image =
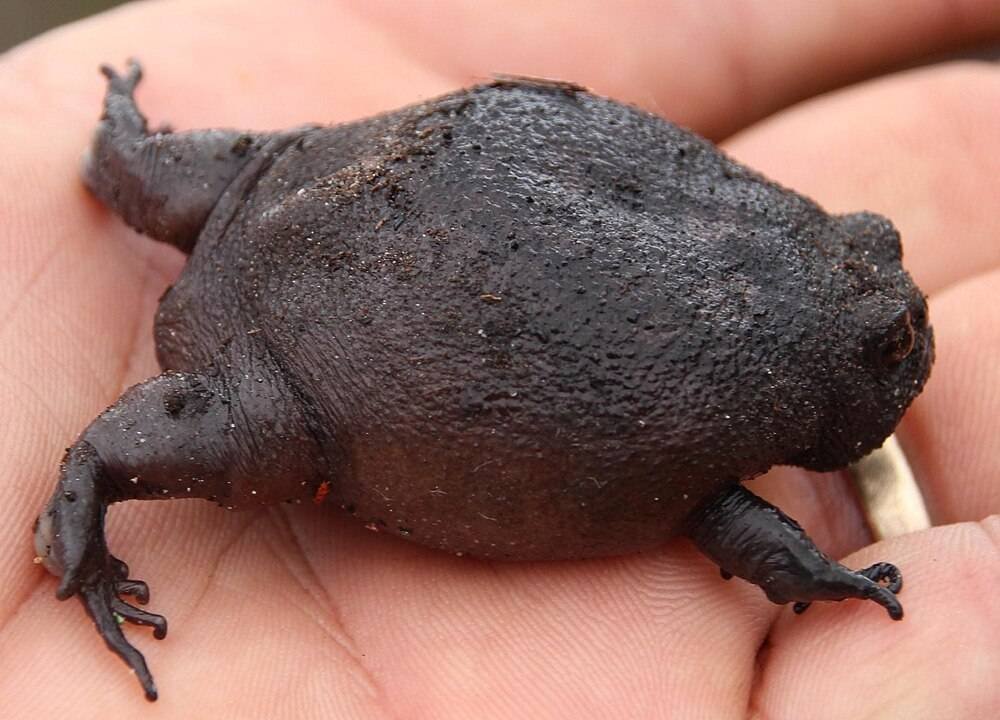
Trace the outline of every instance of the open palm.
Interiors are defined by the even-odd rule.
[[[1000,702],[1000,552],[1000,450],[1000,376],[995,369],[1000,347],[1000,65],[968,62],[926,67],[845,88],[858,79],[969,43],[1000,39],[998,2],[818,3],[732,3],[594,3],[350,0],[332,3],[217,1],[140,4],[49,35],[0,58],[0,326],[4,472],[0,484],[0,691],[6,717],[103,718],[141,712],[167,717],[378,718],[994,717]],[[166,641],[129,627],[158,681],[162,699],[150,708],[120,660],[107,652],[77,603],[57,603],[54,579],[32,564],[31,523],[50,493],[62,449],[125,387],[157,373],[150,330],[157,298],[183,265],[179,253],[133,234],[86,193],[77,178],[78,162],[100,108],[103,85],[95,67],[140,55],[149,73],[139,99],[154,124],[269,128],[363,117],[504,72],[559,77],[652,110],[719,140],[777,112],[724,143],[733,155],[838,212],[868,209],[889,215],[901,229],[908,268],[930,297],[939,358],[927,389],[899,429],[937,528],[868,548],[869,538],[844,479],[781,468],[753,485],[803,523],[820,545],[856,567],[890,559],[906,573],[905,621],[893,624],[871,603],[817,605],[801,618],[767,602],[759,590],[739,581],[728,582],[684,540],[644,555],[598,561],[504,565],[451,557],[369,532],[331,507],[227,513],[205,502],[128,503],[110,512],[109,545],[152,587],[151,609],[169,616],[172,628]],[[781,109],[838,86],[837,92]]]

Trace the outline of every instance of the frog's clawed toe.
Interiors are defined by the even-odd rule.
[[[148,585],[142,581],[130,579],[116,581],[115,590],[116,595],[120,596],[124,595],[134,597],[137,602],[144,605],[148,603],[150,595]]]
[[[161,640],[167,634],[167,622],[164,617],[138,608],[122,600],[118,594],[131,594],[141,602],[148,600],[148,588],[145,582],[118,578],[113,558],[108,562],[109,571],[106,575],[84,584],[77,593],[108,647],[120,657],[133,669],[149,700],[158,698],[155,684],[142,654],[127,641],[121,629],[121,623],[126,622],[153,627],[153,636]]]
[[[139,604],[147,604],[150,597],[148,584],[143,581],[129,578],[130,571],[128,565],[119,559],[109,554],[107,564],[109,577],[113,581],[115,595],[120,596],[124,595],[134,597]]]
[[[880,562],[859,571],[858,575],[864,577],[872,583],[867,590],[865,596],[883,606],[891,618],[895,620],[901,620],[903,616],[903,608],[895,595],[902,589],[903,583],[902,574],[895,565],[885,562]]]
[[[887,582],[883,587],[893,594],[897,594],[901,590],[903,585],[902,574],[896,566],[890,563],[884,562],[879,562],[857,572],[876,583]]]
[[[154,637],[161,640],[167,633],[167,621],[163,616],[147,612],[122,600],[120,596],[131,596],[140,604],[147,604],[150,596],[148,584],[143,581],[129,578],[129,569],[127,565],[113,556],[109,556],[109,584],[111,591],[107,595],[111,610],[123,620],[139,625],[154,627]]]
[[[890,563],[882,562],[871,565],[867,568],[850,573],[857,579],[857,591],[854,597],[872,600],[885,608],[890,617],[894,620],[901,620],[903,616],[903,608],[896,596],[903,587],[902,574],[896,566]],[[810,606],[811,602],[796,602],[793,606],[794,613],[801,614]]]
[[[127,64],[127,68],[124,75],[119,75],[117,71],[111,66],[107,64],[101,64],[100,69],[101,73],[109,80],[109,88],[112,92],[120,94],[131,95],[135,88],[138,84],[142,77],[142,69],[140,64],[135,59],[130,59]]]
[[[159,639],[165,638],[167,631],[167,621],[163,616],[145,611],[130,604],[113,595],[110,600],[110,606],[113,612],[126,621],[139,625],[149,626],[154,628],[153,636]]]

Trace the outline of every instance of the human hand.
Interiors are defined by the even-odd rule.
[[[10,717],[95,717],[139,712],[188,717],[718,717],[989,717],[999,704],[998,555],[1000,496],[1000,454],[997,449],[1000,254],[998,206],[1000,67],[973,63],[926,68],[848,88],[779,113],[724,144],[739,159],[837,211],[870,209],[890,216],[902,232],[907,267],[930,297],[939,355],[930,383],[899,429],[937,528],[870,547],[863,521],[844,479],[782,468],[753,485],[803,524],[821,547],[855,567],[889,559],[904,570],[906,620],[893,624],[871,603],[818,604],[800,618],[768,602],[756,587],[720,580],[716,569],[681,539],[652,554],[598,561],[507,565],[457,559],[366,531],[331,509],[304,508],[226,514],[209,503],[131,503],[113,509],[108,542],[153,587],[150,608],[171,618],[171,634],[161,643],[132,627],[128,637],[146,654],[162,694],[151,708],[118,659],[106,652],[79,606],[54,601],[55,581],[31,563],[30,525],[50,493],[62,449],[125,387],[156,373],[150,325],[158,296],[183,265],[178,253],[134,235],[84,191],[78,177],[79,158],[95,125],[104,87],[96,65],[138,55],[150,73],[139,98],[153,125],[271,127],[363,117],[503,72],[561,77],[655,111],[718,139],[801,98],[968,41],[1000,37],[1000,3],[967,3],[964,15],[942,13],[937,2],[814,5],[750,2],[709,13],[702,4],[592,5],[355,2],[248,5],[231,1],[140,4],[46,36],[0,59],[2,269],[0,329],[6,336],[2,499],[0,579],[0,694]]]

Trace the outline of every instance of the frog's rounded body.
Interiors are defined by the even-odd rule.
[[[111,611],[135,622],[155,622],[112,597],[135,590],[103,544],[104,506],[129,498],[204,497],[232,507],[308,498],[340,504],[367,524],[443,550],[505,560],[576,558],[641,550],[683,532],[724,569],[761,585],[775,602],[866,597],[900,617],[898,572],[886,563],[854,573],[821,555],[795,523],[738,485],[780,462],[824,470],[842,466],[882,443],[925,381],[933,355],[924,299],[901,266],[898,235],[886,219],[864,213],[837,217],[724,157],[712,144],[653,116],[562,83],[504,79],[354,124],[255,135],[224,130],[151,135],[131,96],[139,69],[122,78],[107,70],[111,85],[85,178],[91,189],[135,227],[192,254],[182,276],[161,301],[156,324],[157,351],[165,373],[130,390],[90,426],[67,455],[59,485],[39,522],[36,542],[49,567],[63,576],[59,596],[81,595],[110,645],[136,669],[151,698],[156,693],[141,657],[125,641]]]
[[[292,132],[262,167],[250,165],[209,217],[182,278],[165,298],[157,319],[157,340],[163,367],[192,371],[211,362],[222,344],[236,336],[267,345],[315,412],[329,466],[330,498],[368,523],[447,550],[501,558],[567,558],[641,550],[679,531],[691,510],[722,487],[803,455],[823,431],[837,389],[858,369],[837,342],[856,333],[853,301],[867,290],[912,292],[907,279],[850,263],[850,226],[732,162],[703,140],[631,108],[563,86],[506,82],[477,88],[359,124]],[[876,421],[855,457],[880,442],[895,421]],[[892,263],[892,236],[870,264]]]

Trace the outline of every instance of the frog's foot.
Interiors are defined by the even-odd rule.
[[[144,582],[128,578],[129,567],[108,552],[104,535],[104,519],[108,489],[102,479],[99,460],[91,446],[79,442],[67,455],[60,480],[48,504],[36,523],[35,544],[39,559],[53,574],[62,577],[56,595],[60,600],[78,595],[109,648],[123,659],[135,672],[149,700],[156,700],[157,690],[143,657],[124,637],[120,625],[124,621],[153,627],[155,638],[163,638],[168,630],[165,618],[142,610],[122,600],[121,595],[131,596],[144,605],[149,599],[149,588]]]
[[[856,582],[862,594],[854,596],[873,600],[887,609],[892,619],[901,619],[903,613],[900,603],[895,596],[899,593],[903,585],[902,574],[895,565],[885,562],[880,562],[858,571],[847,571],[858,577]],[[803,601],[794,603],[793,608],[795,613],[800,614],[806,611],[812,602]]]
[[[124,75],[119,75],[112,66],[105,64],[100,65],[100,71],[108,79],[108,94],[122,95],[131,99],[134,90],[142,78],[142,69],[140,64],[134,59],[129,59],[127,63],[127,68]]]
[[[901,620],[904,610],[895,595],[902,589],[902,575],[896,567],[888,563],[878,563],[860,571],[850,570],[823,554],[795,521],[738,484],[723,492],[700,511],[688,532],[699,548],[722,568],[723,577],[737,575],[761,587],[771,601],[781,604],[793,602],[795,612],[802,613],[814,600],[870,599],[884,607],[892,619]]]

